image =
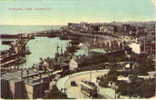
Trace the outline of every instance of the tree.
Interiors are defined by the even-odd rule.
[[[100,77],[99,78],[100,82],[99,83],[100,86],[104,87],[108,87],[108,83],[111,82],[117,82],[117,71],[115,70],[110,70],[107,74]]]
[[[58,89],[55,84],[52,89],[51,91],[50,89],[50,92],[44,96],[44,99],[67,99],[67,95],[64,93],[63,93],[60,91]]]
[[[99,85],[103,87],[108,87],[108,82],[109,82],[107,78],[107,75],[104,75],[100,77],[99,78],[100,82],[99,80]]]
[[[154,88],[156,85],[155,84],[155,80],[153,79],[154,80],[151,79],[147,80],[143,81],[145,82],[141,82],[143,83],[139,85],[141,86],[137,87],[138,92],[139,90],[138,95],[141,97],[148,98],[154,96],[155,94],[155,88]]]
[[[148,58],[144,60],[145,61],[140,62],[139,67],[140,73],[145,74],[147,74],[147,72],[152,71],[155,69],[154,66],[154,61],[153,63],[152,59]]]

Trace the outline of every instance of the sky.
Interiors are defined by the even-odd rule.
[[[65,25],[69,22],[103,22],[122,21],[156,21],[156,0],[0,0],[0,25]]]

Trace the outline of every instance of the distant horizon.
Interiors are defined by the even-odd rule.
[[[64,24],[38,24],[34,25],[36,24],[31,24],[30,26],[64,26],[69,25],[67,24],[70,23],[90,23],[88,24],[95,23],[102,23],[100,24],[105,23],[114,23],[112,22],[121,23],[144,23],[155,22],[156,24],[156,20],[151,20],[147,21],[103,21],[97,22],[99,21],[95,22],[82,21],[78,22],[69,22],[68,23]],[[24,25],[21,24],[0,24],[0,26],[28,26],[30,25],[28,24],[29,25],[23,24]]]

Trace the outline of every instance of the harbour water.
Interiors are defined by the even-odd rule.
[[[31,54],[26,56],[27,61],[26,62],[24,65],[26,67],[30,67],[34,64],[37,64],[38,63],[40,58],[44,58],[49,57],[54,58],[57,51],[57,47],[59,47],[58,52],[60,53],[62,48],[63,52],[69,41],[61,40],[58,38],[54,38],[38,37],[40,38],[36,38],[33,40],[29,41],[27,45],[29,49],[31,52]]]
[[[54,58],[57,51],[57,47],[59,47],[58,52],[61,52],[61,48],[64,51],[66,47],[69,42],[69,40],[61,40],[58,38],[52,38],[42,37],[38,37],[34,39],[29,41],[27,45],[27,46],[31,52],[31,54],[26,56],[26,63],[18,66],[27,68],[31,67],[33,64],[37,64],[38,63],[40,58],[44,58],[49,57]],[[10,34],[25,33],[25,34],[27,33],[43,31],[50,30],[58,29],[61,27],[59,26],[13,26],[15,25],[11,26],[10,25],[8,26],[0,26],[0,34],[5,34],[3,33]],[[88,49],[86,48],[82,48],[76,52],[75,55],[86,55],[88,51]],[[0,43],[0,50],[5,50],[9,49],[9,46],[7,45],[1,45]],[[93,49],[93,51],[103,52],[103,50],[97,49]]]
[[[0,34],[20,34],[18,33],[22,34],[21,33],[23,34],[35,32],[38,32],[46,30],[58,29],[62,26],[57,26],[43,25],[30,25],[32,26],[28,25],[0,25]],[[1,50],[5,50],[9,49],[9,46],[7,45],[2,45],[0,42],[0,52]]]
[[[30,67],[34,64],[37,64],[38,63],[40,58],[53,57],[51,58],[55,57],[55,53],[57,52],[57,46],[59,46],[59,52],[61,51],[61,47],[64,52],[66,45],[67,47],[68,41],[62,40],[61,40],[58,38],[49,38],[43,37],[39,37],[29,41],[27,45],[27,46],[31,52],[31,54],[26,56],[26,63],[25,63],[19,66],[25,67],[28,68],[26,67]],[[38,32],[42,31],[51,30],[59,29],[61,27],[59,26],[33,26],[35,25],[31,26],[25,26],[9,25],[0,25],[0,34],[15,34],[22,33],[24,34],[34,32]],[[4,45],[0,44],[0,48],[1,48],[0,50],[5,50],[9,49],[9,46],[8,45]]]
[[[26,56],[26,64],[25,62],[24,67],[30,67],[34,64],[37,64],[38,63],[40,58],[44,58],[49,57],[54,58],[56,53],[57,53],[57,47],[59,47],[58,49],[58,53],[61,53],[61,48],[63,52],[65,51],[67,46],[69,42],[69,40],[61,40],[58,38],[54,38],[38,37],[40,38],[36,38],[28,42],[27,46],[31,52],[31,54]],[[88,50],[86,49],[88,48],[82,48],[76,52],[75,51],[75,55],[87,55]],[[103,50],[99,49],[93,49],[90,51],[104,52]]]

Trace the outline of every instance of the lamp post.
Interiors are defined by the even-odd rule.
[[[90,68],[90,81],[92,81],[92,73]]]

